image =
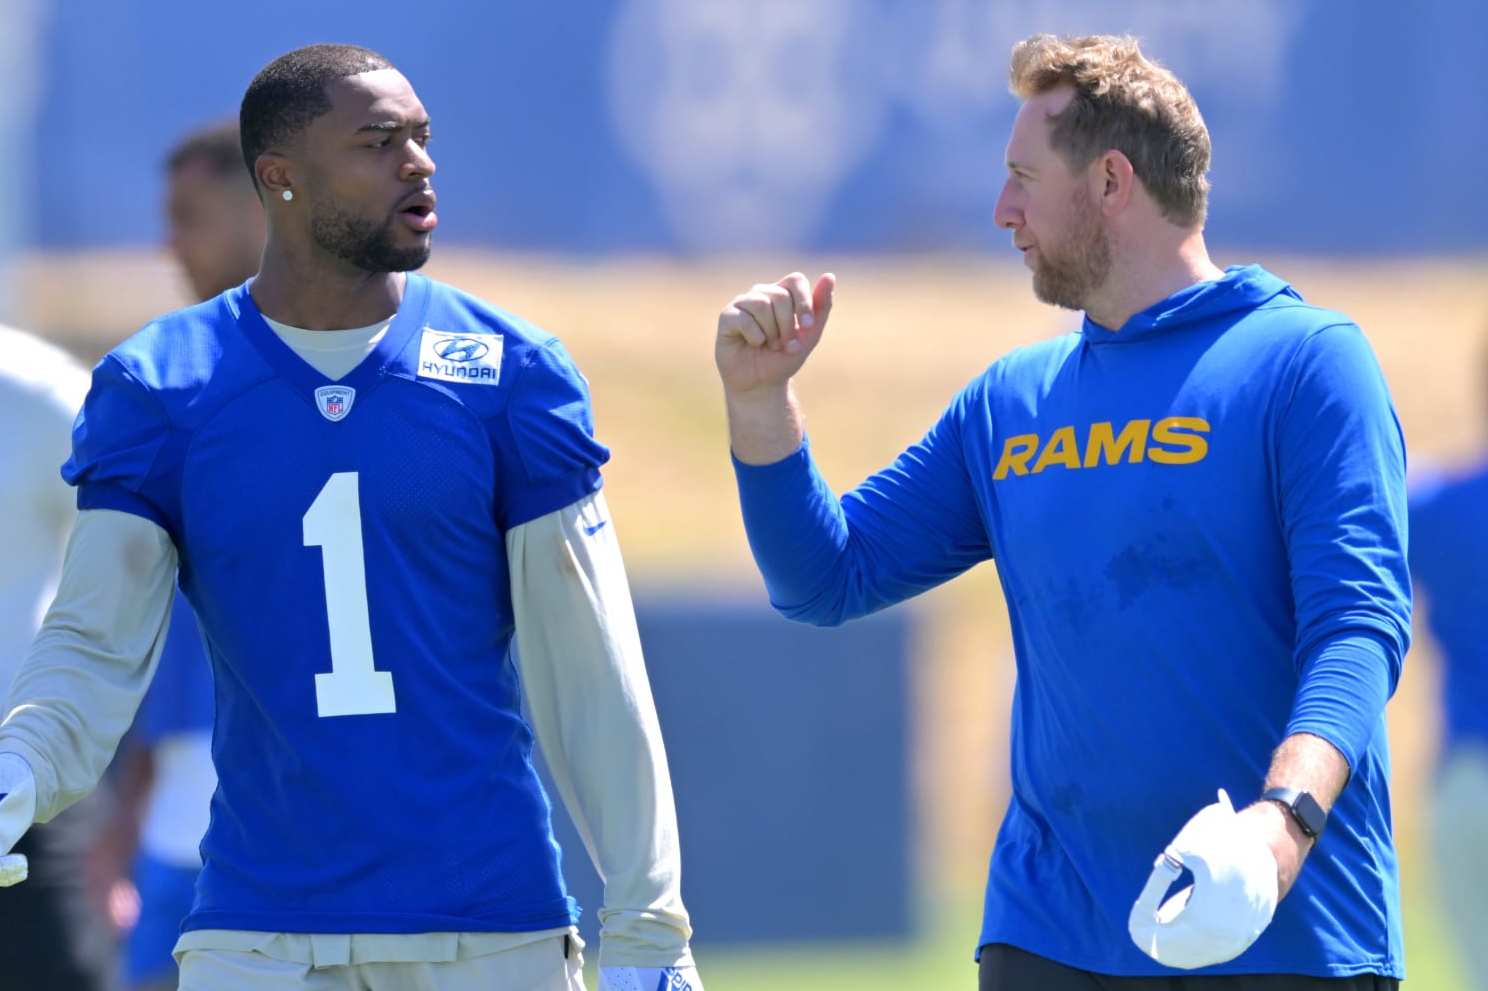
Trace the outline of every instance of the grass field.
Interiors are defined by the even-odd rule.
[[[702,951],[702,972],[709,991],[779,991],[792,988],[817,991],[922,991],[975,987],[976,971],[971,956],[980,920],[979,892],[950,893],[923,909],[922,936],[906,945],[773,946],[762,950]],[[1408,862],[1404,868],[1408,983],[1410,991],[1468,991],[1452,949],[1440,929],[1441,921],[1434,913],[1427,886],[1410,883],[1423,875]]]
[[[703,585],[760,595],[738,519],[711,346],[716,311],[735,293],[806,262],[744,259],[696,264],[635,260],[589,264],[439,250],[430,271],[559,333],[591,380],[600,435],[614,450],[607,490],[633,576],[639,585]],[[971,987],[975,975],[968,959],[979,916],[975,890],[1006,795],[1007,727],[985,713],[1007,711],[1012,684],[1010,637],[995,574],[988,565],[925,597],[915,704],[921,713],[915,751],[925,846],[918,852],[927,886],[923,936],[909,947],[777,948],[705,955],[709,990]],[[1073,316],[1035,303],[1023,269],[974,258],[812,260],[807,274],[830,268],[839,274],[838,302],[826,339],[799,382],[816,452],[829,481],[845,488],[919,436],[958,387],[1009,348],[1074,327]],[[1462,462],[1484,443],[1488,415],[1488,259],[1364,263],[1265,258],[1267,266],[1293,281],[1309,300],[1345,311],[1364,326],[1387,372],[1415,464]],[[96,355],[145,319],[181,302],[174,274],[159,255],[132,254],[38,258],[23,272],[33,324],[84,354]],[[1435,666],[1427,644],[1414,649],[1390,713],[1397,831],[1406,865],[1408,963],[1413,991],[1461,990],[1431,911],[1431,883],[1416,816],[1435,744]],[[1219,253],[1221,264],[1251,259]]]
[[[817,947],[775,947],[764,953],[745,952],[704,954],[702,972],[709,991],[778,991],[785,988],[818,991],[923,991],[976,987],[976,969],[970,958],[980,917],[980,902],[976,897],[950,898],[926,912],[926,935],[904,947],[847,946]],[[1407,891],[1407,947],[1408,987],[1413,991],[1467,991],[1449,945],[1442,939],[1426,898]]]

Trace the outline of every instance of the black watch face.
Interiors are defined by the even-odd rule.
[[[1318,836],[1322,831],[1326,821],[1326,814],[1316,800],[1309,793],[1301,792],[1293,804],[1293,808],[1305,832],[1314,837]]]

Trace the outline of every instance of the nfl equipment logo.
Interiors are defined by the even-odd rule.
[[[329,421],[336,422],[345,418],[349,413],[355,399],[355,390],[350,387],[338,385],[318,387],[314,393],[317,405],[323,416]]]

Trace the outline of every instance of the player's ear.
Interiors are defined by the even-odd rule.
[[[255,162],[254,173],[265,200],[281,199],[284,191],[293,191],[294,187],[291,164],[284,156],[274,152],[266,152],[259,155]]]

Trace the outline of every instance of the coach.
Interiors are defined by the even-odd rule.
[[[1007,148],[1008,176],[994,214],[1026,261],[1040,300],[1085,313],[1080,331],[1012,351],[970,382],[921,441],[839,500],[814,468],[792,379],[821,339],[831,310],[836,278],[793,275],[739,295],[721,314],[716,342],[744,520],[773,604],[789,618],[832,626],[910,597],[995,558],[1011,620],[1018,676],[1011,717],[1011,800],[992,853],[978,956],[983,991],[1389,989],[1403,976],[1397,865],[1391,830],[1384,706],[1397,681],[1409,634],[1403,440],[1381,371],[1360,329],[1345,316],[1309,305],[1286,282],[1257,266],[1216,268],[1203,242],[1210,137],[1190,93],[1129,38],[1035,36],[1013,48],[1010,85],[1022,102]],[[936,347],[931,315],[902,332],[905,351]]]

